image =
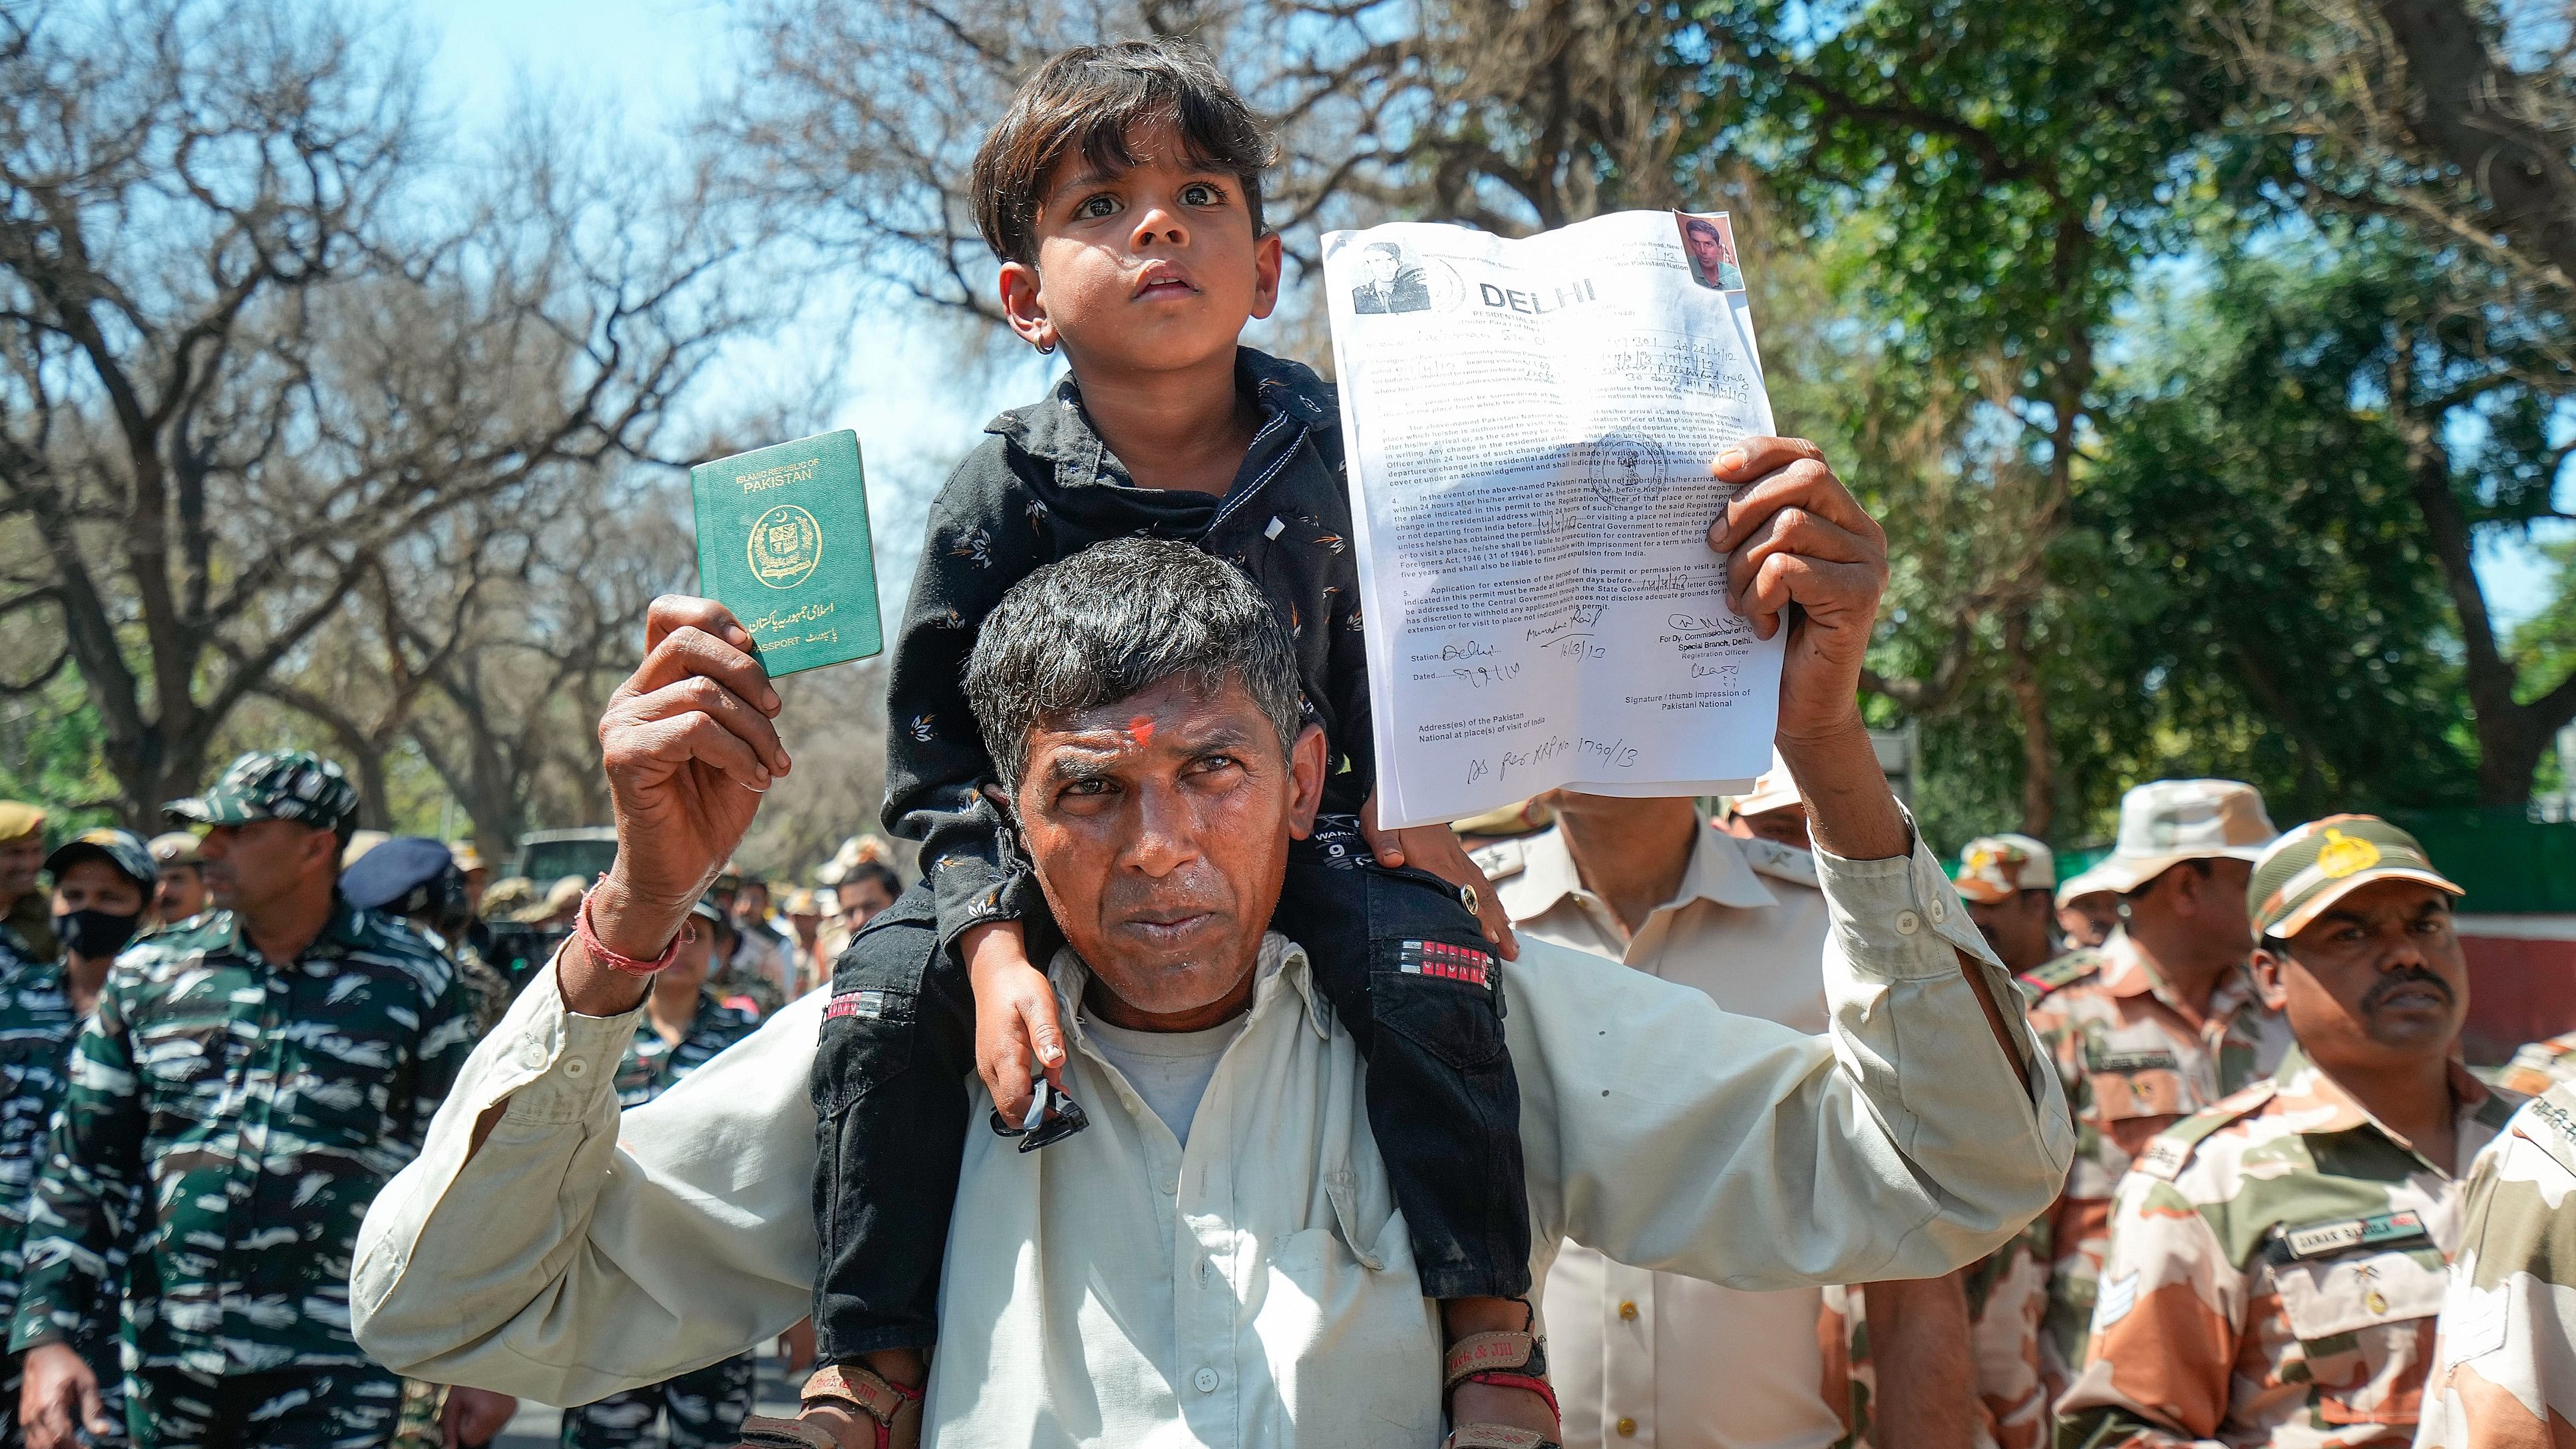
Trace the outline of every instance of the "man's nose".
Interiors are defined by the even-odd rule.
[[[2429,960],[2417,935],[2409,923],[2400,925],[2384,942],[2379,967],[2383,975],[2411,968],[2429,968]]]
[[[1150,786],[1138,791],[1134,835],[1126,853],[1128,866],[1152,878],[1164,878],[1199,856],[1195,813],[1188,809],[1178,790],[1169,786]]]

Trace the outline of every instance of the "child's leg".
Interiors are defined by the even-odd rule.
[[[1367,1059],[1366,1098],[1371,1127],[1411,1236],[1424,1293],[1437,1299],[1520,1298],[1530,1290],[1530,1232],[1518,1121],[1518,1089],[1504,1041],[1502,983],[1479,926],[1455,887],[1424,871],[1356,865],[1367,858],[1356,831],[1330,828],[1325,818],[1314,837],[1293,848],[1273,926],[1306,947],[1319,985]]]
[[[1273,926],[1306,946],[1319,985],[1367,1058],[1366,1097],[1371,1127],[1407,1225],[1425,1295],[1439,1299],[1451,1349],[1492,1360],[1455,1373],[1454,1422],[1532,1431],[1510,1443],[1549,1444],[1558,1418],[1546,1390],[1543,1351],[1529,1338],[1530,1232],[1518,1120],[1518,1091],[1504,1039],[1501,981],[1476,917],[1452,885],[1424,871],[1356,865],[1368,858],[1355,830],[1320,821],[1317,836],[1294,849]]]
[[[832,993],[820,1033],[811,1086],[819,1122],[813,1202],[820,1254],[813,1318],[820,1364],[851,1363],[890,1349],[926,1350],[935,1344],[938,1281],[968,1126],[967,1080],[973,1073],[971,999],[963,969],[939,945],[932,889],[925,879],[857,934],[835,964]]]

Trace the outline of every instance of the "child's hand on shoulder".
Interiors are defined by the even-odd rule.
[[[1516,936],[1495,887],[1470,857],[1454,831],[1444,824],[1384,830],[1377,827],[1378,802],[1373,792],[1361,813],[1361,832],[1373,856],[1384,865],[1411,865],[1475,892],[1475,907],[1483,933],[1504,959],[1518,959]]]
[[[1029,1064],[1033,1055],[1042,1065],[1046,1079],[1061,1090],[1065,1051],[1055,995],[1047,977],[1028,960],[1024,927],[1016,920],[975,926],[960,939],[973,990],[977,1069],[1003,1119],[1016,1122],[1025,1116],[1034,1093]]]

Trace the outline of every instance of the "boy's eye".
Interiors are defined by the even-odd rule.
[[[1180,194],[1180,199],[1185,205],[1200,206],[1222,205],[1225,199],[1223,190],[1214,184],[1205,182],[1194,182],[1185,186]]]
[[[1105,194],[1099,194],[1087,198],[1077,205],[1074,215],[1083,219],[1097,219],[1114,215],[1118,209],[1116,198]]]

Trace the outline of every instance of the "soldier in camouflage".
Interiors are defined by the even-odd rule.
[[[53,961],[59,952],[49,924],[49,901],[37,885],[45,852],[43,842],[45,815],[41,808],[21,802],[0,801],[0,983],[26,965]]]
[[[204,795],[172,803],[172,815],[211,826],[202,847],[216,911],[138,944],[120,957],[76,1046],[71,1081],[38,1178],[12,1346],[25,1352],[34,1449],[70,1444],[73,1424],[103,1428],[94,1374],[65,1341],[68,1330],[119,1294],[102,1267],[126,1193],[145,1187],[150,1207],[122,1295],[128,1374],[127,1426],[143,1449],[214,1441],[353,1446],[382,1444],[393,1430],[398,1380],[368,1361],[348,1330],[348,1260],[365,1207],[413,1151],[471,1047],[464,992],[450,963],[405,924],[352,906],[335,891],[337,858],[352,824],[357,797],[337,766],[300,751],[244,755]]]
[[[2253,943],[2242,904],[2252,861],[2276,835],[2259,795],[2248,785],[2224,780],[2166,780],[2138,786],[2123,797],[2116,849],[2086,875],[2122,896],[2123,925],[2099,948],[2074,951],[2023,975],[2031,1022],[2054,1062],[2078,1125],[2077,1155],[2059,1202],[2001,1254],[1971,1272],[1988,1278],[1977,1333],[1982,1342],[2036,1323],[2036,1338],[2022,1354],[1982,1353],[1997,1365],[2036,1362],[2036,1384],[2022,1371],[1980,1389],[1990,1399],[2011,1398],[2020,1412],[2061,1392],[2081,1365],[2114,1188],[2136,1154],[2156,1133],[2274,1069],[2290,1045],[2285,1026],[2259,1000],[2245,961]]]
[[[2428,1378],[2418,1449],[2550,1449],[2576,1441],[2576,1083],[2561,1081],[2521,1109],[2474,1165],[2464,1191],[2433,1366]]]
[[[752,1016],[720,1004],[707,988],[719,932],[730,933],[728,919],[712,898],[702,898],[685,924],[673,962],[657,974],[614,1084],[622,1108],[641,1106],[757,1028]],[[657,1417],[667,1414],[669,1449],[718,1449],[735,1444],[753,1401],[755,1356],[745,1353],[669,1380],[565,1411],[560,1429],[562,1449],[617,1449],[645,1442]]]
[[[2545,1040],[2526,1044],[2517,1051],[2499,1078],[2499,1085],[2522,1094],[2536,1096],[2546,1092],[2556,1085],[2576,1080],[2576,1031]]]
[[[2262,939],[2252,961],[2265,1000],[2285,1012],[2297,1044],[2272,1076],[2155,1138],[2119,1186],[2087,1366],[2058,1408],[2060,1449],[2199,1444],[2305,1449],[2406,1445],[2414,1436],[2442,1301],[2446,1250],[2455,1246],[2460,1177],[2522,1099],[2486,1088],[2450,1058],[2468,1004],[2466,966],[2450,913],[2459,888],[2441,876],[2408,834],[2374,817],[2347,814],[2314,822],[2284,836],[2255,866],[2249,908]]]
[[[140,926],[154,885],[154,866],[142,841],[129,831],[101,828],[66,843],[42,863],[54,880],[51,923],[65,950],[62,960],[28,965],[0,984],[0,1125],[0,1322],[15,1311],[23,1265],[27,1202],[45,1146],[48,1125],[68,1085],[71,1051],[81,1023],[92,1011],[116,956]],[[67,1326],[66,1338],[99,1380],[104,1413],[121,1416],[123,1375],[113,1311],[100,1311]],[[23,1377],[14,1358],[0,1393],[0,1446],[22,1443],[18,1411]],[[106,1278],[121,1284],[131,1239],[121,1232],[101,1258]],[[118,1222],[130,1226],[140,1209],[131,1199],[118,1210]]]

